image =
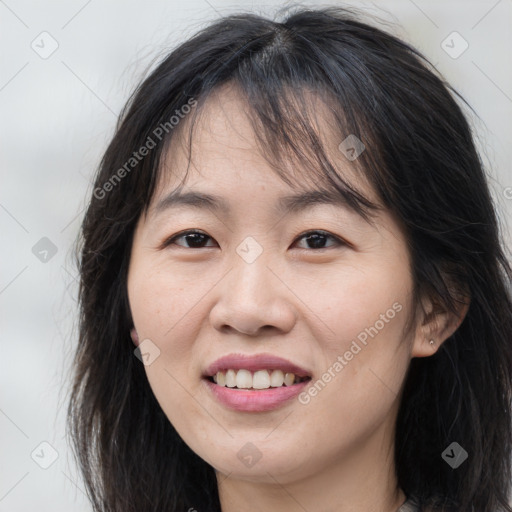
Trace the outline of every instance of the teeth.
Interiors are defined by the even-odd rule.
[[[236,386],[239,388],[248,389],[252,387],[252,376],[250,371],[241,369],[237,372],[236,377]]]
[[[292,373],[287,373],[285,376],[284,380],[284,384],[287,386],[292,386],[295,380],[295,375]]]
[[[271,380],[268,371],[264,370],[256,371],[252,377],[252,387],[255,389],[268,389],[271,384]]]
[[[298,377],[293,373],[288,373],[284,374],[282,370],[259,370],[253,373],[245,369],[241,369],[237,371],[233,369],[230,369],[225,372],[219,371],[213,378],[214,382],[221,386],[226,386],[230,388],[247,389],[268,389],[272,387],[290,386],[302,380]]]
[[[232,388],[236,386],[236,372],[233,370],[228,370],[226,373],[225,378],[225,382],[226,386]],[[219,373],[223,373],[218,371],[217,376],[218,378]]]
[[[270,385],[273,387],[279,387],[283,385],[284,381],[284,375],[282,371],[280,370],[274,370],[270,376]]]
[[[226,381],[225,374],[221,372],[220,372],[214,377],[216,377],[215,382],[219,385],[224,386],[226,385]]]

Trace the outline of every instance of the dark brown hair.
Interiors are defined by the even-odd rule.
[[[367,147],[356,162],[383,202],[404,224],[413,265],[414,300],[427,295],[441,308],[455,312],[462,296],[472,298],[464,322],[432,357],[413,358],[405,381],[397,420],[395,461],[399,487],[423,507],[436,505],[460,511],[512,512],[508,503],[511,479],[512,401],[512,332],[511,269],[503,251],[497,218],[482,165],[457,93],[417,50],[393,35],[362,22],[349,9],[298,9],[290,13],[281,23],[248,13],[220,18],[168,54],[136,89],[120,116],[117,130],[103,157],[83,223],[77,253],[80,276],[79,301],[79,338],[74,363],[74,382],[68,411],[69,433],[95,512],[137,512],[220,511],[214,468],[198,457],[181,439],[161,409],[150,388],[142,363],[134,355],[129,333],[132,323],[127,294],[127,273],[135,224],[151,202],[168,142],[184,131],[170,119],[188,110],[182,106],[192,104],[191,128],[209,95],[225,83],[234,84],[245,96],[264,154],[275,163],[294,156],[303,163],[304,179],[316,175],[364,213],[376,207],[355,192],[335,171],[311,125],[302,92],[310,89],[335,106],[340,141],[354,133]],[[440,455],[454,440],[470,454],[461,466],[453,470]],[[139,148],[153,146],[143,155]]]

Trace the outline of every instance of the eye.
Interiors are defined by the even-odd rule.
[[[330,247],[325,247],[325,241],[328,239],[334,240],[335,243],[334,246],[339,246],[345,243],[337,237],[327,232],[320,230],[313,230],[302,234],[295,240],[300,240],[304,239],[307,240],[307,244],[313,246],[306,248],[317,249],[325,249]]]
[[[161,247],[163,248],[172,245],[177,245],[186,248],[195,249],[204,247],[208,239],[213,240],[209,235],[201,231],[195,230],[187,230],[174,235],[163,242]],[[313,230],[304,233],[297,237],[296,241],[305,239],[310,247],[306,247],[306,249],[325,249],[333,246],[325,246],[326,240],[330,239],[334,242],[334,246],[344,245],[345,243],[337,237],[327,232],[320,230]],[[184,238],[186,245],[176,243],[176,241]]]
[[[206,240],[212,238],[202,232],[197,230],[188,230],[174,235],[163,242],[162,247],[166,247],[170,245],[176,245],[191,249],[203,247]],[[176,241],[183,238],[189,245],[184,246],[181,244],[177,244]]]

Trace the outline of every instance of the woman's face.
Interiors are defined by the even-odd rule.
[[[210,99],[202,123],[197,125],[193,143],[193,161],[181,194],[191,192],[216,196],[226,208],[208,203],[164,200],[179,184],[188,163],[186,150],[173,142],[166,164],[169,179],[159,187],[147,216],[139,220],[133,243],[128,280],[128,296],[149,383],[164,413],[190,448],[220,472],[256,481],[291,482],[354,459],[377,463],[380,457],[390,457],[387,448],[393,437],[393,427],[399,403],[399,394],[411,357],[423,355],[424,337],[419,328],[406,334],[406,321],[412,313],[412,283],[409,257],[404,237],[392,215],[381,211],[372,225],[342,203],[319,202],[287,210],[283,197],[314,190],[312,184],[295,189],[283,182],[258,152],[251,127],[243,113],[244,105],[235,94],[221,94]],[[207,369],[218,359],[232,354],[250,356],[263,354],[279,357],[303,369],[311,379],[304,384],[278,387],[280,363],[268,360],[234,377],[240,385],[269,385],[260,370],[254,382],[243,380],[262,368],[277,386],[265,391],[222,387],[206,379]],[[340,140],[324,140],[340,171],[373,201],[376,195],[356,177],[355,165],[338,148]],[[193,236],[180,236],[166,246],[165,241],[185,230],[200,231]],[[237,371],[245,365],[235,361],[223,366]],[[219,400],[216,391],[222,391],[226,401]]]

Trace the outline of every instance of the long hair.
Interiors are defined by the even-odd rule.
[[[470,296],[470,305],[463,322],[432,357],[413,358],[407,373],[396,424],[395,463],[399,487],[422,507],[481,512],[512,511],[509,503],[512,448],[512,301],[509,287],[512,277],[485,172],[462,108],[463,98],[449,85],[421,53],[394,35],[362,22],[354,12],[343,8],[295,9],[280,23],[254,14],[230,15],[213,22],[165,56],[136,89],[121,113],[115,133],[101,161],[76,248],[79,271],[79,337],[73,365],[74,377],[68,411],[68,433],[95,512],[175,512],[192,509],[221,512],[214,469],[184,443],[157,403],[129,336],[132,321],[127,295],[127,272],[135,224],[147,209],[163,171],[161,162],[173,137],[182,136],[189,125],[189,143],[201,110],[211,93],[224,84],[233,84],[244,96],[261,151],[285,181],[291,181],[279,164],[293,158],[302,164],[297,180],[321,180],[366,214],[377,207],[351,187],[336,171],[313,125],[314,112],[304,92],[313,92],[327,104],[335,119],[332,128],[341,141],[355,135],[367,148],[353,164],[370,182],[384,205],[403,223],[413,266],[414,302],[427,295],[440,310],[457,311],[458,304]],[[468,453],[468,459],[455,469],[441,455],[455,441]]]

